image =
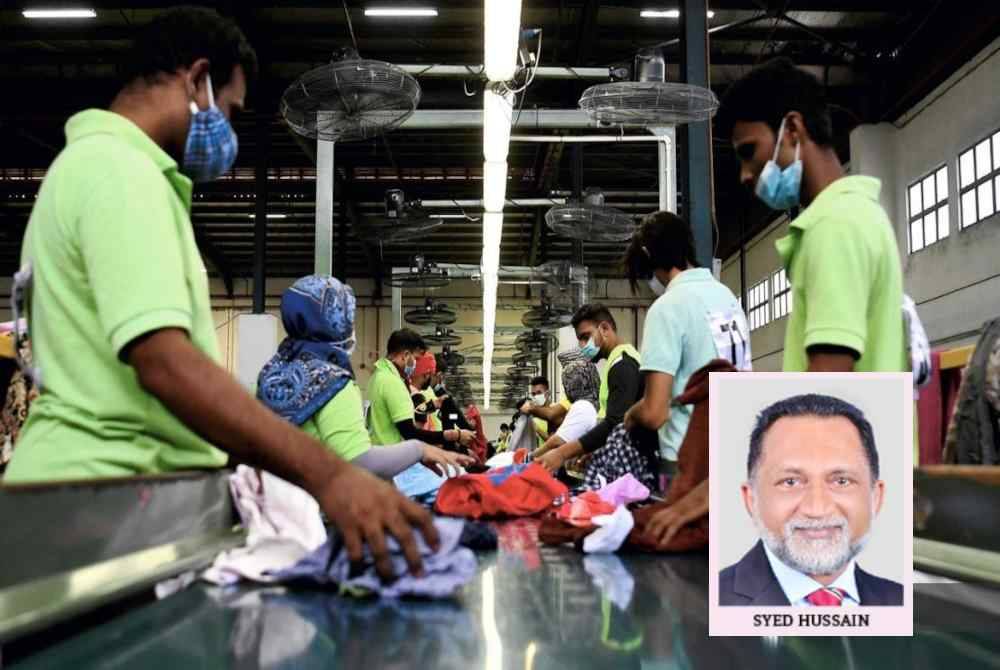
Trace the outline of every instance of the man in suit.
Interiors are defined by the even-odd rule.
[[[902,606],[903,593],[901,584],[869,574],[856,565],[855,559],[869,538],[872,520],[878,515],[883,501],[884,483],[879,477],[879,462],[871,426],[860,409],[838,398],[813,394],[790,397],[768,407],[759,415],[750,440],[747,481],[740,487],[744,503],[761,538],[740,561],[719,573],[719,604],[725,606]]]

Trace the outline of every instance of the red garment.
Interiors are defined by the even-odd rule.
[[[413,375],[428,374],[434,374],[436,371],[436,360],[433,353],[428,352],[416,359]]]
[[[692,522],[680,529],[666,546],[661,545],[658,540],[646,533],[646,525],[657,512],[677,502],[708,477],[709,454],[709,374],[713,372],[736,372],[736,368],[723,359],[716,359],[692,375],[687,384],[684,393],[676,400],[680,404],[692,404],[693,408],[687,431],[678,452],[677,475],[673,480],[665,501],[639,509],[633,513],[635,524],[624,545],[643,550],[661,552],[689,551],[706,547],[708,543],[708,520],[707,516]]]
[[[551,507],[556,498],[568,495],[567,487],[555,479],[538,463],[500,468],[481,474],[467,474],[447,480],[439,489],[434,510],[441,514],[477,519],[482,517],[523,516],[534,515]]]
[[[557,518],[577,527],[593,527],[591,519],[595,516],[607,514],[611,514],[615,511],[615,507],[601,499],[595,491],[588,491],[574,498],[568,503],[561,506],[556,513]]]
[[[471,404],[466,408],[466,417],[470,424],[474,427],[475,437],[468,447],[472,454],[482,463],[486,461],[487,447],[487,441],[483,426],[482,418],[478,409],[475,405]]]
[[[526,461],[528,450],[526,449],[522,448],[518,449],[514,452],[513,462],[516,464],[524,463]]]
[[[923,465],[940,464],[947,425],[942,382],[942,372],[940,366],[940,351],[935,351],[931,353],[932,369],[930,382],[924,387],[920,389],[917,402],[918,424],[919,463],[915,463],[914,466]]]

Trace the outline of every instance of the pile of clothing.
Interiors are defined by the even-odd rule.
[[[438,551],[431,551],[420,533],[414,534],[423,561],[423,576],[410,575],[404,554],[394,538],[386,537],[395,581],[386,585],[379,578],[368,546],[359,564],[351,564],[340,534],[327,535],[315,500],[303,490],[272,475],[241,465],[229,479],[234,502],[248,534],[245,546],[221,553],[201,577],[207,581],[224,586],[244,579],[260,583],[296,583],[337,589],[343,594],[362,596],[446,598],[452,596],[475,576],[478,564],[473,549],[495,549],[498,540],[492,529],[460,519],[436,518],[434,523],[440,538]],[[420,487],[422,473],[414,472],[404,478],[403,483],[419,493],[433,483],[425,478]]]
[[[703,517],[688,524],[676,532],[667,545],[647,530],[650,522],[656,514],[676,503],[708,478],[709,388],[709,374],[713,372],[737,372],[728,361],[720,359],[711,362],[693,375],[676,403],[694,405],[687,432],[678,454],[678,471],[665,501],[631,510],[619,506],[614,513],[618,515],[616,520],[610,519],[607,506],[601,507],[592,496],[585,494],[571,501],[567,512],[562,510],[544,520],[539,530],[539,539],[546,544],[574,543],[586,551],[588,546],[605,548],[613,545],[609,540],[617,538],[625,527],[629,527],[617,549],[622,546],[644,551],[661,552],[680,552],[706,548],[708,541],[708,517]],[[619,479],[605,487],[624,486]],[[592,511],[591,518],[587,518],[587,510]],[[595,534],[598,540],[589,540]]]

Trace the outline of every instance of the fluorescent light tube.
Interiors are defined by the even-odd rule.
[[[96,11],[92,9],[26,9],[21,13],[25,18],[32,19],[71,19],[96,18]]]
[[[497,274],[499,267],[500,249],[503,221],[503,214],[499,212],[485,212],[483,216],[483,237],[482,274]]]
[[[641,18],[667,18],[678,19],[680,16],[680,9],[656,10],[646,9],[648,10],[641,10],[640,15]],[[707,10],[707,18],[714,18],[715,13],[711,10]]]
[[[484,23],[484,63],[486,78],[491,81],[507,81],[513,78],[516,72],[520,25],[521,0],[485,0]]]
[[[414,8],[387,7],[383,8],[366,8],[364,12],[365,16],[374,17],[434,17],[438,16],[438,10],[431,8]]]
[[[486,87],[484,95],[483,151],[485,160],[489,162],[499,162],[506,161],[508,153],[513,115],[514,94],[509,92],[499,93]]]
[[[505,200],[507,181],[507,161],[494,162],[486,161],[483,167],[483,207],[486,212],[502,212]]]

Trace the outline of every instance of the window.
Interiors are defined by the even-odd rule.
[[[914,253],[947,237],[949,232],[948,187],[948,166],[942,166],[909,185],[908,196],[909,245],[910,253]]]
[[[749,324],[751,332],[767,324],[770,320],[770,309],[768,285],[768,279],[764,279],[750,288],[748,294],[748,301],[750,309],[748,315]]]
[[[965,228],[981,221],[1000,211],[1000,130],[988,137],[984,138],[959,156],[959,174],[961,221],[961,227]]]
[[[773,300],[774,306],[773,310],[774,320],[780,319],[786,316],[791,312],[792,306],[792,299],[791,286],[787,279],[786,272],[783,268],[772,274],[771,280]]]

